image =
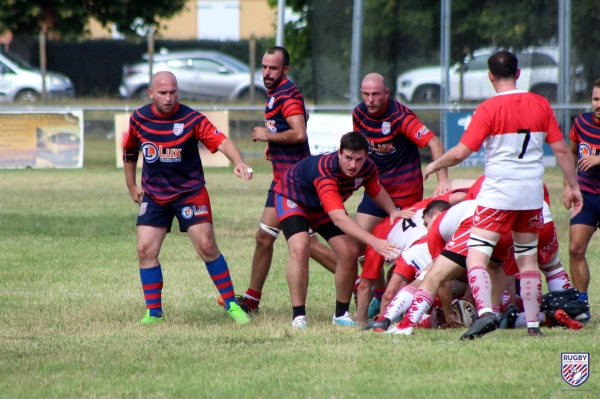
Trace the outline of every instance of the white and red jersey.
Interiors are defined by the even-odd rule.
[[[433,260],[437,258],[442,251],[448,245],[448,250],[452,250],[452,247],[463,245],[466,249],[466,243],[470,236],[470,230],[472,218],[477,206],[476,201],[472,200],[468,201],[464,201],[455,205],[436,218],[431,227],[427,238],[429,250]],[[462,233],[458,236],[454,236],[460,226]]]
[[[530,210],[542,208],[543,200],[542,180],[544,172],[544,167],[542,162],[544,141],[550,144],[562,140],[563,136],[550,105],[546,99],[538,95],[520,90],[512,90],[498,94],[479,105],[462,137],[460,142],[473,151],[478,151],[483,144],[486,153],[485,176],[477,201],[479,206],[501,210]]]

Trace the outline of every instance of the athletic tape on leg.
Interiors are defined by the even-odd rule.
[[[268,233],[272,236],[276,238],[277,238],[280,231],[280,229],[268,226],[268,225],[261,223],[260,224],[260,228],[267,232]]]
[[[496,241],[488,239],[482,237],[477,235],[471,234],[469,239],[467,243],[467,247],[472,248],[481,252],[485,254],[490,258],[496,243],[497,245],[497,239]]]
[[[515,259],[517,259],[521,256],[536,254],[537,250],[538,240],[525,244],[522,244],[514,243]]]

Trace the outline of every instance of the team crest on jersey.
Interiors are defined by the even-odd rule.
[[[271,133],[273,133],[277,132],[277,128],[275,122],[275,120],[265,120],[265,126],[267,130]]]
[[[287,207],[290,208],[294,208],[298,207],[298,204],[295,202],[289,199],[287,199]]]
[[[389,134],[391,131],[391,123],[388,121],[386,121],[382,123],[382,134],[385,135]]]
[[[415,135],[416,139],[421,139],[421,137],[422,137],[429,132],[429,129],[425,126],[424,126],[420,128]]]
[[[149,205],[145,202],[143,202],[139,207],[139,211],[138,216],[141,216],[145,214],[147,209],[147,205]]]
[[[173,134],[177,135],[175,136],[179,136],[183,133],[184,129],[184,124],[182,123],[174,123],[173,128]]]
[[[596,151],[590,147],[587,143],[580,143],[579,146],[579,157],[582,158],[589,157],[587,156],[595,155]]]
[[[181,211],[182,216],[186,219],[191,219],[194,215],[194,213],[191,207],[184,207]]]
[[[271,97],[268,104],[268,108],[271,109],[273,108],[275,100],[275,97]]]
[[[363,182],[363,178],[356,178],[354,181],[354,188],[357,189],[361,186]]]
[[[589,378],[589,353],[569,352],[563,352],[561,355],[561,374],[564,381],[570,385],[576,387],[581,385]]]

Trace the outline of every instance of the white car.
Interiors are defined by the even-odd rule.
[[[519,89],[533,92],[542,95],[552,102],[556,101],[557,97],[559,73],[558,62],[558,49],[554,47],[537,47],[516,54],[521,72],[517,85]],[[396,95],[397,100],[403,102],[432,104],[440,102],[440,93],[442,74],[440,66],[428,66],[407,71],[398,77]],[[465,60],[463,78],[462,101],[472,102],[485,100],[495,94],[494,89],[488,78],[488,71],[487,60],[493,52],[489,50],[481,50],[474,52],[473,56]],[[461,101],[460,88],[460,64],[458,63],[450,67],[450,92],[449,101],[454,102]],[[578,94],[586,90],[586,84],[583,76],[583,68],[579,65],[571,78],[572,94]]]
[[[37,102],[41,99],[42,87],[42,77],[41,72],[16,56],[7,52],[0,51],[0,103],[17,103],[24,104]],[[47,94],[49,99],[55,99],[74,98],[75,92],[74,86],[68,77],[59,73],[47,72],[45,77]]]

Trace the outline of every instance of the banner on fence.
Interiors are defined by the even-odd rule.
[[[307,127],[307,132],[310,150],[313,155],[326,152],[337,151],[339,147],[340,141],[342,135],[353,130],[352,119],[351,114],[328,114],[314,113],[309,116]]]
[[[83,111],[57,111],[37,112],[17,111],[19,112],[0,111],[0,168],[81,168],[83,164]]]
[[[447,151],[458,144],[462,135],[469,124],[473,114],[472,112],[460,112],[456,113],[446,113],[446,125],[447,131],[445,143],[445,151]],[[485,163],[485,152],[482,146],[478,151],[471,154],[468,158],[458,165],[460,167],[471,167],[475,166],[480,167],[484,167]],[[552,167],[556,166],[556,160],[549,146],[545,142],[543,149],[543,163],[545,167]]]
[[[122,144],[124,135],[128,131],[130,113],[119,113],[114,115],[115,121],[115,127],[116,165],[119,169],[123,167],[122,150],[123,152]],[[199,151],[201,158],[203,167],[228,167],[231,163],[224,154],[218,151],[213,154],[201,144],[199,144]],[[226,136],[229,137],[229,113],[226,111],[203,111],[202,114],[206,116],[210,121],[214,125]],[[143,157],[139,156],[138,167],[142,167]]]

